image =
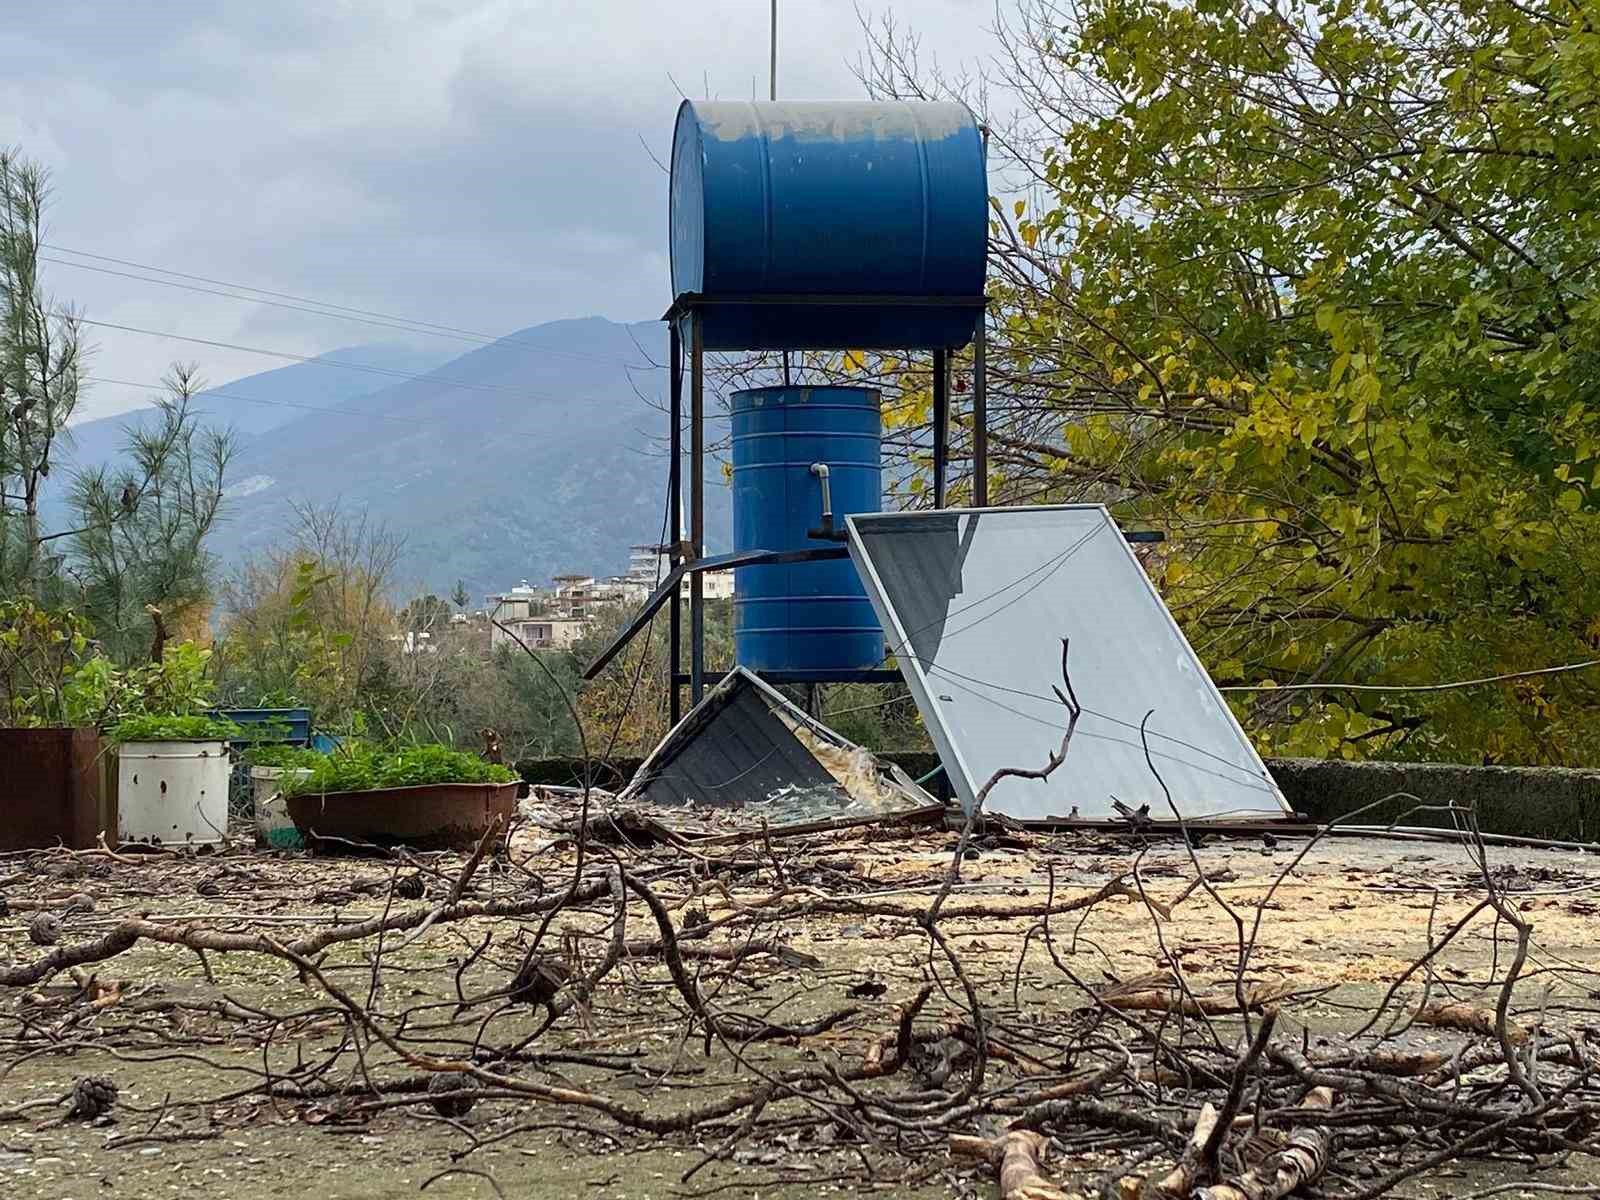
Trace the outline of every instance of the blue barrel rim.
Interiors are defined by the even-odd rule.
[[[803,395],[807,397],[817,394],[826,395],[849,395],[862,397],[863,403],[840,406],[851,408],[878,407],[881,412],[882,389],[877,387],[840,384],[828,384],[818,385],[796,384],[792,385],[769,385],[739,389],[731,393],[730,398],[734,407],[738,409],[740,398],[753,397]]]

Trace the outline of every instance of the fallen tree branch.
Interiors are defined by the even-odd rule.
[[[1197,1116],[1191,1135],[1178,1162],[1166,1175],[1148,1180],[1141,1194],[1141,1200],[1186,1200],[1205,1171],[1210,1146],[1219,1129],[1226,1133],[1226,1127],[1219,1124],[1219,1113],[1211,1103],[1205,1103]]]
[[[1495,1013],[1485,1011],[1467,1002],[1438,1002],[1424,1006],[1416,1015],[1414,1024],[1472,1033],[1492,1037],[1497,1036],[1497,1022]],[[1516,1025],[1507,1024],[1507,1039],[1513,1046],[1525,1043],[1530,1035],[1528,1030]]]
[[[1044,1174],[1042,1164],[1049,1139],[1045,1135],[1027,1130],[1015,1130],[992,1139],[955,1135],[949,1139],[951,1156],[986,1162],[997,1171],[1000,1200],[1078,1200],[1078,1198],[1064,1191]]]
[[[1331,1131],[1325,1126],[1299,1126],[1286,1136],[1283,1148],[1270,1155],[1261,1163],[1234,1179],[1200,1189],[1194,1193],[1194,1200],[1280,1200],[1302,1187],[1315,1183],[1327,1169],[1331,1150]],[[1334,1092],[1327,1088],[1315,1088],[1302,1103],[1302,1109],[1331,1110]]]

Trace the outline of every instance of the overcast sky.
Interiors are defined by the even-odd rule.
[[[680,87],[692,97],[741,98],[766,89],[768,0],[269,0],[174,0],[158,5],[58,0],[0,28],[0,142],[16,144],[51,168],[56,195],[48,238],[55,246],[498,335],[558,317],[598,314],[619,320],[654,319],[668,302],[665,177],[650,156],[665,161]],[[306,355],[397,335],[371,327],[47,263],[49,289],[97,320]],[[852,0],[781,0],[779,90],[787,98],[854,98],[862,35]],[[94,376],[154,382],[173,359],[196,360],[212,385],[285,364],[281,359],[93,327]],[[924,52],[951,66],[982,53],[993,14],[991,0],[901,0],[894,15],[922,32]],[[145,402],[141,391],[96,383],[84,408],[98,416]]]

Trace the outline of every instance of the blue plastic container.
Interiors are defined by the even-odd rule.
[[[739,391],[732,395],[733,531],[734,551],[818,548],[831,544],[807,537],[822,517],[821,486],[809,467],[818,462],[828,464],[835,526],[842,529],[845,514],[881,511],[881,403],[877,390],[845,387],[775,387]],[[816,679],[879,667],[883,656],[883,640],[878,620],[849,558],[738,569],[735,582],[735,649],[738,663],[758,672],[802,673]]]
[[[304,745],[311,739],[311,712],[309,708],[297,707],[293,708],[231,708],[210,710],[209,715],[219,719],[229,720],[245,728],[245,736],[234,740],[234,745],[247,745],[259,742],[280,742]],[[267,737],[264,730],[255,727],[265,725],[278,726],[281,730],[279,736]]]
[[[670,240],[673,295],[698,294],[712,301],[763,298],[761,303],[711,303],[702,305],[704,346],[709,349],[958,348],[972,337],[985,277],[988,194],[982,137],[970,110],[956,102],[682,102],[675,125],[670,184]],[[820,306],[774,302],[782,297],[896,297],[905,303]]]

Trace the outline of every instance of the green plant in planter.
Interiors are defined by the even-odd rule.
[[[342,792],[456,783],[488,783],[501,784],[515,782],[516,775],[504,766],[488,763],[474,755],[431,744],[392,750],[357,749],[324,757],[312,767],[309,775],[286,779],[284,786],[285,794]]]
[[[177,715],[143,714],[126,718],[113,726],[109,732],[112,740],[118,743],[136,742],[185,741],[224,741],[240,737],[244,731],[240,726],[230,721],[220,720],[200,715]]]

